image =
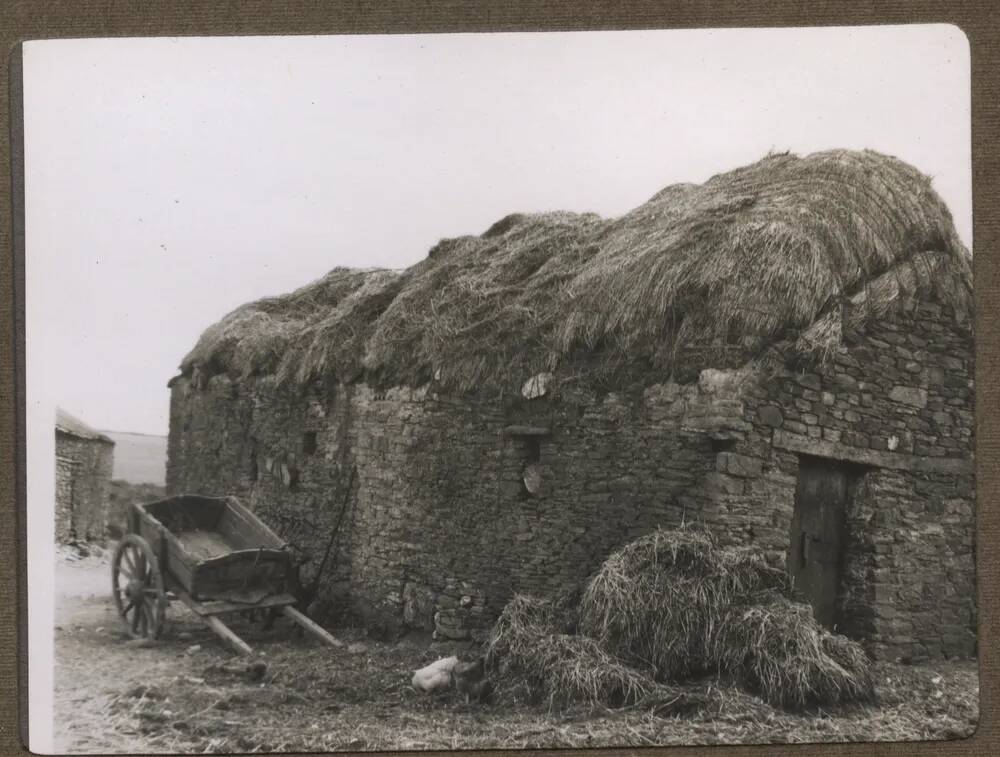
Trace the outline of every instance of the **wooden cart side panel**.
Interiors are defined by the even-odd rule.
[[[215,528],[221,514],[227,507],[226,497],[207,497],[199,495],[183,494],[147,503],[140,506],[146,513],[164,525],[173,528],[172,522],[179,517],[185,520],[192,519],[198,528],[209,529]]]
[[[272,593],[281,593],[285,591],[290,562],[287,552],[271,549],[242,550],[201,562],[195,570],[191,583],[191,594],[199,598],[223,598],[228,594],[234,592],[238,593],[248,588],[255,589],[267,589]]]
[[[204,560],[199,563],[198,568],[202,570],[212,570],[219,567],[224,567],[230,564],[244,564],[248,574],[255,565],[274,562],[284,564],[289,561],[289,554],[281,549],[266,548],[260,549],[259,548],[237,550],[214,558]]]
[[[189,590],[194,571],[194,566],[189,556],[182,547],[174,534],[149,513],[140,508],[138,516],[139,534],[148,542],[160,559],[161,568],[167,581],[171,581]],[[166,547],[166,555],[162,554],[164,543]]]
[[[234,497],[227,497],[227,507],[220,519],[220,529],[225,529],[241,543],[248,548],[269,547],[279,549],[285,546],[285,542],[250,510],[243,505]]]

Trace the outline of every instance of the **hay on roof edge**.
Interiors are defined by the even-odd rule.
[[[869,151],[831,151],[803,157],[776,154],[698,185],[673,185],[621,218],[606,220],[592,214],[557,213],[508,215],[481,235],[441,241],[424,260],[403,271],[338,269],[290,294],[245,304],[208,329],[182,363],[181,371],[225,372],[235,377],[272,374],[287,385],[329,379],[418,386],[435,377],[445,389],[485,391],[516,387],[527,377],[546,370],[609,386],[693,378],[702,367],[737,367],[779,341],[792,343],[799,351],[820,356],[839,346],[845,324],[853,329],[884,315],[906,297],[932,296],[951,307],[960,323],[970,320],[972,304],[971,256],[957,237],[950,213],[925,176],[900,160]]]

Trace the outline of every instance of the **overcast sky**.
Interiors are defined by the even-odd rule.
[[[953,212],[962,238],[971,246],[970,87],[968,42],[954,26],[916,26],[825,29],[331,37],[74,40],[27,43],[24,54],[27,236],[29,403],[56,402],[97,428],[166,434],[169,379],[204,328],[244,301],[296,288],[338,265],[404,267],[419,260],[442,237],[481,232],[507,212],[563,209],[621,215],[669,183],[695,181],[758,159],[771,150],[804,153],[836,147],[875,149],[898,156],[930,175]]]

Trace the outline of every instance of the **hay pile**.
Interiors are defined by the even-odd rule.
[[[657,531],[635,541],[609,557],[588,583],[576,611],[568,605],[516,595],[498,619],[488,645],[487,659],[500,695],[614,706],[662,701],[677,693],[677,685],[709,675],[718,676],[761,696],[772,705],[793,708],[870,700],[874,693],[871,664],[861,647],[845,637],[829,633],[813,619],[810,607],[792,601],[784,571],[770,565],[756,548],[720,548],[709,533],[689,527],[671,531]],[[577,634],[565,633],[575,625]]]
[[[686,381],[704,367],[736,367],[776,343],[794,344],[807,353],[823,355],[839,344],[842,331],[885,313],[909,295],[934,296],[953,307],[961,322],[971,311],[971,257],[958,239],[948,209],[933,190],[929,179],[899,160],[873,152],[829,151],[801,158],[790,154],[770,155],[752,165],[715,176],[702,185],[672,185],[627,215],[609,221],[592,214],[555,213],[507,216],[481,235],[441,241],[423,261],[402,272],[335,270],[322,279],[291,294],[242,306],[206,332],[180,368],[235,375],[273,374],[292,385],[323,379],[418,386],[436,378],[444,388],[457,391],[513,388],[541,370],[606,385],[673,377]]]
[[[551,705],[579,701],[615,704],[633,704],[644,699],[657,690],[657,683],[646,673],[623,664],[591,638],[559,632],[561,613],[549,602],[518,594],[507,605],[494,627],[491,637],[488,657],[496,684],[496,693],[503,699],[545,700]]]
[[[657,677],[679,681],[717,668],[721,625],[734,607],[768,601],[788,585],[785,572],[768,564],[759,550],[748,548],[720,548],[709,532],[689,527],[671,531],[656,531],[629,544],[606,559],[585,590],[581,604],[580,632],[596,639],[616,655],[632,663],[648,665]]]

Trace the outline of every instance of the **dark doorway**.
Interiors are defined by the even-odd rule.
[[[849,503],[862,471],[856,465],[834,460],[801,455],[795,498],[795,505],[791,528],[791,543],[788,558],[788,570],[796,589],[812,606],[816,620],[831,629],[839,622],[837,596],[841,586],[841,575],[846,544],[846,517]]]

